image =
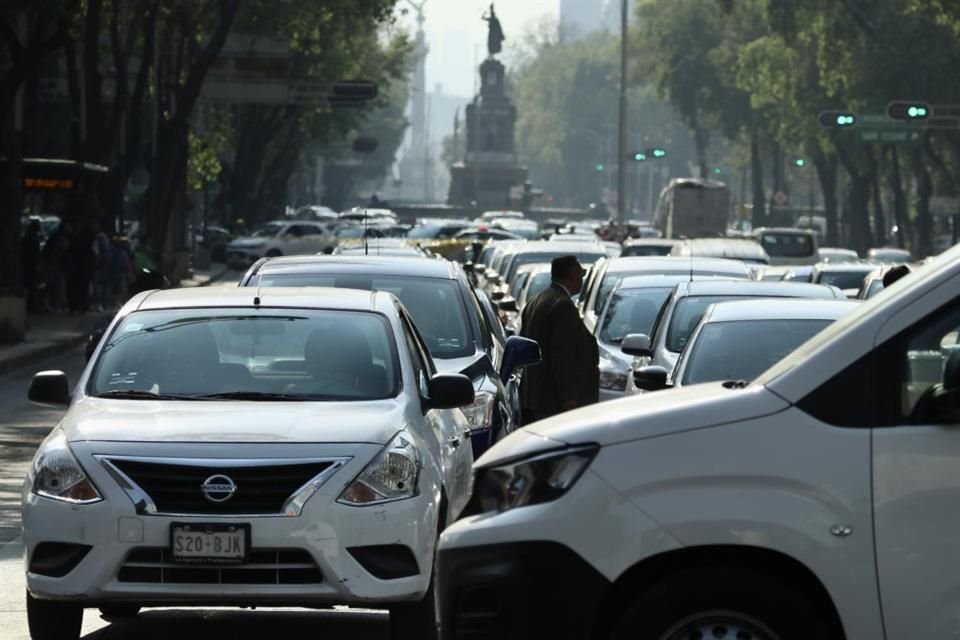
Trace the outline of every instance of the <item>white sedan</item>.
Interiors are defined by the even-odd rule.
[[[36,374],[28,394],[34,403],[70,405],[65,416],[39,448],[23,490],[23,520],[29,625],[33,639],[79,637],[83,608],[100,608],[106,616],[135,615],[141,606],[328,606],[342,604],[390,608],[394,638],[429,638],[435,631],[432,590],[434,550],[440,531],[460,514],[470,496],[472,455],[466,420],[459,408],[474,401],[472,381],[459,374],[438,374],[407,312],[391,294],[314,288],[241,289],[151,291],[137,296],[118,313],[70,398],[65,374],[53,370]]]

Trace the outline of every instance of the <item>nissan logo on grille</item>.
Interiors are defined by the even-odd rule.
[[[201,484],[200,489],[206,499],[213,503],[222,503],[230,499],[236,492],[238,488],[236,484],[229,476],[218,474],[209,477]]]

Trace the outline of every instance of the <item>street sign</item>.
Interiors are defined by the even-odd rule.
[[[867,144],[894,144],[911,143],[919,141],[922,134],[922,130],[911,128],[870,128],[857,130],[858,141]]]

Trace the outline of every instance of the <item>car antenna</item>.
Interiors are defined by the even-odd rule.
[[[689,254],[689,281],[692,282],[694,273],[694,247],[692,239],[688,239],[689,247],[690,247]]]
[[[368,215],[366,207],[363,211],[363,225],[364,229],[363,233],[364,251],[365,255],[369,255],[369,245],[368,232],[367,219]]]
[[[258,274],[258,278],[257,291],[253,301],[254,306],[260,307],[261,303],[261,299],[260,297],[262,282],[262,272]]]

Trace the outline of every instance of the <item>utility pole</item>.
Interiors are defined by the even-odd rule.
[[[621,47],[619,101],[618,147],[617,178],[617,220],[619,224],[624,224],[626,208],[624,195],[626,182],[626,165],[625,160],[627,152],[627,96],[626,92],[627,80],[627,51],[628,29],[628,0],[621,0]]]

